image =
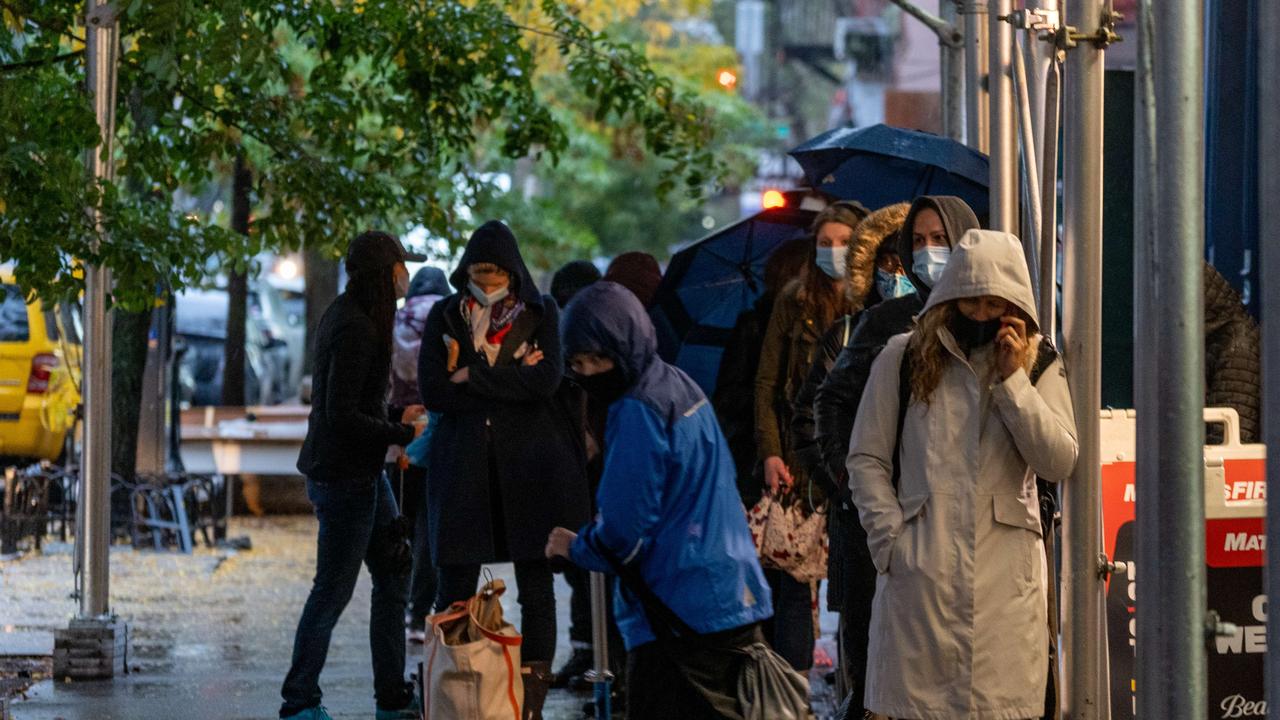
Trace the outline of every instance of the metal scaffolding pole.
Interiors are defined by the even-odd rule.
[[[1013,0],[988,0],[989,53],[988,68],[990,155],[990,186],[989,228],[1019,234],[1018,152],[1013,83],[1013,31],[1011,25],[1003,19],[1011,13],[1013,8]]]
[[[1043,296],[1039,286],[1044,280],[1040,276],[1040,254],[1045,251],[1042,241],[1042,207],[1040,173],[1036,148],[1036,137],[1033,110],[1027,86],[1028,82],[1021,42],[1017,42],[1017,50],[1013,55],[1013,65],[1017,91],[1018,127],[1020,140],[1018,156],[1021,160],[1021,178],[1025,201],[1023,205],[1023,240],[1029,272],[1037,297],[1039,316],[1044,317]]]
[[[1142,716],[1189,720],[1206,718],[1206,616],[1204,512],[1204,365],[1203,308],[1204,204],[1203,0],[1164,0],[1146,6],[1152,63],[1148,67],[1155,103],[1155,174],[1137,182],[1155,182],[1154,207],[1148,218],[1159,241],[1151,243],[1150,256],[1157,274],[1144,279],[1157,284],[1155,314],[1139,320],[1155,324],[1153,363],[1139,370],[1142,382],[1159,382],[1159,389],[1143,395],[1155,411],[1137,415],[1138,441],[1158,443],[1154,449],[1138,448],[1138,457],[1156,464],[1139,470],[1136,494],[1138,509],[1144,519],[1158,519],[1158,524],[1137,524],[1137,541],[1157,567],[1155,584],[1145,577],[1136,584],[1138,703],[1154,701],[1161,710],[1158,716],[1141,709]],[[1144,646],[1144,638],[1161,642]]]
[[[1099,560],[1102,550],[1100,444],[1101,371],[1101,322],[1104,45],[1084,41],[1068,53],[1064,110],[1064,284],[1063,323],[1068,374],[1077,427],[1080,452],[1072,477],[1063,487],[1063,555],[1064,719],[1091,720],[1109,717],[1105,676],[1105,636],[1104,589]],[[1110,0],[1069,0],[1066,19],[1082,34],[1096,33],[1101,27]]]
[[[84,305],[85,342],[83,372],[84,430],[81,493],[81,527],[77,529],[83,554],[81,565],[83,574],[80,607],[80,618],[99,618],[109,613],[109,581],[111,437],[110,430],[111,402],[111,350],[110,317],[106,302],[111,282],[109,271],[102,266],[90,265],[85,268],[86,285]],[[86,161],[91,177],[108,183],[114,176],[114,166],[111,161],[115,123],[116,73],[118,30],[114,6],[105,0],[88,0],[86,29],[87,84],[101,133],[101,145],[88,152]],[[96,207],[89,209],[101,233],[101,213]]]
[[[1259,22],[1259,116],[1258,120],[1259,176],[1259,227],[1270,228],[1280,226],[1280,207],[1274,201],[1280,191],[1280,3],[1267,2],[1258,4]],[[1273,459],[1280,450],[1280,246],[1273,242],[1262,242],[1261,247],[1264,390],[1263,405],[1263,431],[1268,453]],[[1268,500],[1267,508],[1266,590],[1268,597],[1280,597],[1280,553],[1269,550],[1280,547],[1280,503]],[[1266,696],[1269,720],[1280,720],[1280,651],[1266,654]],[[1280,487],[1280,462],[1269,462],[1265,471],[1269,487]],[[1269,648],[1280,648],[1280,623],[1268,624],[1267,641]]]
[[[958,0],[964,19],[963,33],[965,40],[965,83],[966,141],[969,146],[983,153],[988,153],[989,143],[988,121],[989,117],[989,95],[985,86],[988,60],[988,41],[987,6],[985,0]]]
[[[939,32],[940,56],[942,79],[942,120],[943,134],[956,141],[964,141],[966,129],[965,114],[965,47],[962,34],[959,29],[957,3],[953,0],[941,0],[941,17],[948,27],[950,37],[945,37]]]
[[[1139,418],[1153,417],[1157,414],[1161,383],[1155,369],[1158,364],[1158,324],[1154,321],[1159,307],[1159,274],[1155,262],[1157,191],[1156,182],[1156,126],[1151,13],[1151,0],[1141,0],[1138,11],[1135,113],[1134,193],[1134,406]],[[1160,489],[1158,480],[1159,450],[1158,423],[1140,419],[1137,424],[1135,489],[1141,496],[1136,502],[1136,521],[1141,531],[1136,539],[1136,570],[1141,576],[1140,595],[1146,597],[1160,587],[1161,521],[1157,499]],[[1155,663],[1145,663],[1134,669],[1138,684],[1137,711],[1146,716],[1163,717],[1167,715],[1168,698],[1159,693],[1148,693],[1142,690],[1160,681],[1150,675],[1158,670]],[[1139,657],[1161,653],[1164,639],[1145,615],[1136,625],[1136,651]]]

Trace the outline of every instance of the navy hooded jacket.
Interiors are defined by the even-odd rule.
[[[606,428],[604,470],[597,496],[598,516],[580,532],[571,549],[571,557],[580,567],[608,573],[611,565],[594,550],[601,546],[625,564],[638,564],[641,575],[657,596],[698,633],[712,633],[758,622],[772,616],[771,597],[754,548],[736,486],[735,466],[713,410],[700,389],[685,373],[658,358],[656,333],[643,307],[630,291],[613,282],[600,282],[582,290],[567,307],[561,333],[565,358],[586,351],[608,356],[621,367],[630,387],[626,394],[610,406]],[[655,640],[639,601],[622,588],[614,597],[617,622],[628,650]]]

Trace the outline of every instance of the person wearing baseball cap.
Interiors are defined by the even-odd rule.
[[[407,445],[416,435],[415,423],[425,412],[421,405],[408,406],[397,418],[390,418],[386,402],[390,372],[393,326],[397,300],[406,295],[410,279],[404,262],[413,258],[393,235],[369,230],[351,241],[345,262],[349,280],[345,290],[326,310],[316,330],[312,403],[307,435],[297,463],[319,521],[316,576],[297,628],[291,666],[282,688],[283,703],[278,716],[295,720],[328,720],[318,680],[324,665],[332,631],[352,595],[363,563],[368,565],[373,581],[370,622],[377,720],[409,720],[420,716],[420,702],[404,679],[405,649],[403,629],[407,584],[401,541],[390,528],[399,511],[382,463],[389,445]]]

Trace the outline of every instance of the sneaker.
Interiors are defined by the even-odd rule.
[[[376,720],[420,720],[422,716],[422,707],[420,699],[415,692],[409,705],[399,710],[386,710],[379,708],[376,711]]]
[[[333,720],[326,710],[323,706],[315,706],[286,717],[281,720]]]
[[[582,675],[592,668],[594,660],[592,651],[588,648],[576,648],[569,659],[556,674],[551,686],[552,688],[561,689],[569,687],[573,679]]]

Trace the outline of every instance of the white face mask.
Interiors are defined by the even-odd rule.
[[[470,293],[481,306],[487,307],[504,299],[509,295],[509,286],[505,286],[490,293],[486,293],[478,286],[473,281],[469,281],[468,286]]]
[[[913,269],[917,277],[928,282],[931,289],[935,286],[942,275],[949,260],[951,252],[950,247],[932,246],[927,246],[913,251]]]
[[[846,276],[847,268],[846,263],[849,249],[847,245],[838,247],[817,247],[816,263],[820,269],[831,278],[839,280]]]

